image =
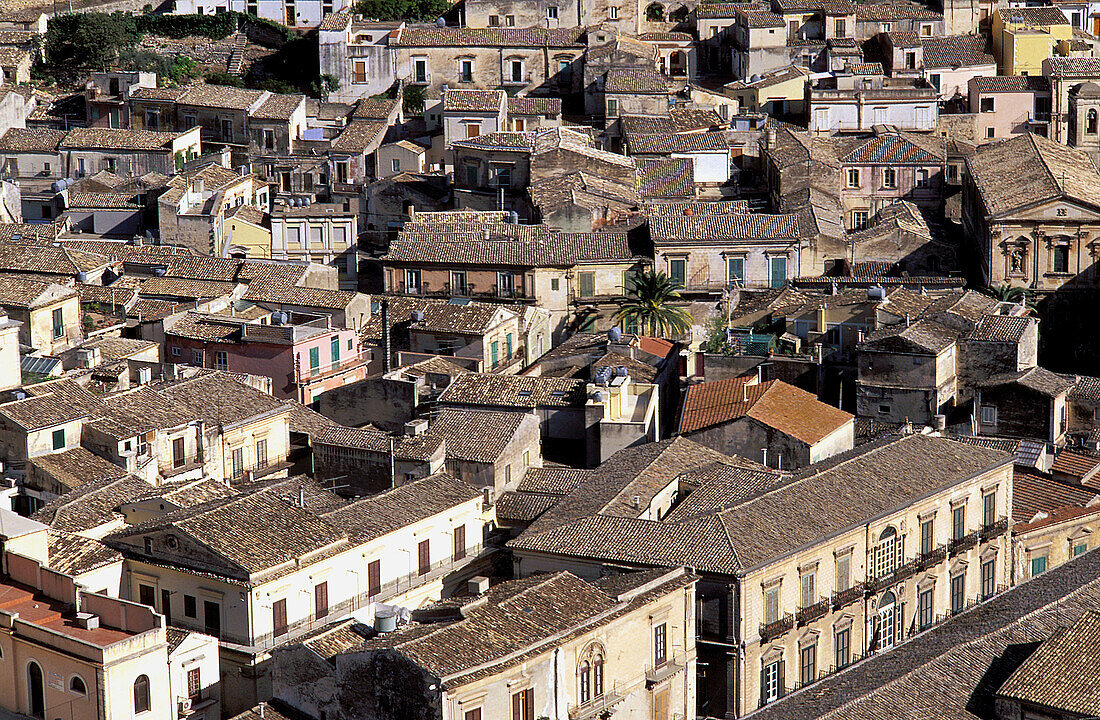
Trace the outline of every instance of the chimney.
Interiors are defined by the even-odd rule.
[[[775,148],[777,140],[777,132],[774,125],[769,124],[766,130],[766,148],[770,150]]]
[[[417,418],[406,423],[404,427],[406,436],[417,436],[423,434],[428,429],[428,421],[424,418]]]
[[[380,305],[382,332],[383,372],[389,372],[392,368],[391,330],[389,316],[388,299],[383,298]]]
[[[742,382],[743,398],[743,402],[748,402],[748,394],[747,390],[748,384],[747,380]]]
[[[490,582],[488,577],[482,576],[475,576],[468,581],[468,592],[472,595],[478,596],[483,594],[488,591]]]

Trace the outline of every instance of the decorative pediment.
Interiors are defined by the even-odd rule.
[[[1012,214],[1013,219],[1055,224],[1063,223],[1100,222],[1100,209],[1065,198],[1046,202],[1020,211]]]

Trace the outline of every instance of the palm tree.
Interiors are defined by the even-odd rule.
[[[664,273],[652,270],[644,270],[634,273],[632,286],[626,296],[618,300],[619,307],[615,314],[616,319],[627,321],[653,336],[682,335],[690,331],[692,323],[692,317],[684,308],[671,304],[681,299],[679,292],[680,284]]]
[[[1001,302],[1008,302],[1018,304],[1028,309],[1035,309],[1035,294],[1032,289],[1008,285],[1007,283],[999,287],[989,287],[982,290],[983,293],[996,299]]]

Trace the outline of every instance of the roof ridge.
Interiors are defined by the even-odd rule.
[[[1065,194],[1065,191],[1050,167],[1046,157],[1035,137],[1035,133],[1025,133],[1025,137],[1027,137],[1040,161],[1043,168],[1046,172],[1056,189],[1057,194]]]

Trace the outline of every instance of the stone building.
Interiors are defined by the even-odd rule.
[[[785,484],[776,474],[716,462],[695,472],[684,462],[675,470],[647,470],[649,483],[644,500],[667,489],[698,488],[678,498],[670,511],[652,513],[652,505],[619,501],[605,506],[599,499],[636,493],[612,473],[573,483],[575,489],[555,498],[510,545],[519,577],[529,577],[550,568],[565,569],[585,577],[599,577],[606,566],[647,567],[689,563],[700,577],[697,590],[699,662],[708,664],[699,681],[697,714],[743,716],[856,661],[865,654],[887,653],[904,640],[996,594],[1010,583],[1011,454],[920,434],[874,442],[802,472]],[[821,507],[834,508],[823,517]]]
[[[1050,83],[1048,78],[1040,76],[996,76],[992,77],[975,77],[968,81],[969,112],[977,114],[976,141],[1010,138],[1029,132],[1040,134],[1048,133],[1051,116],[1051,104]]]
[[[403,28],[403,23],[366,21],[349,13],[342,12],[325,16],[318,28],[319,65],[321,74],[330,74],[340,80],[340,86],[329,98],[334,101],[346,102],[361,98],[368,98],[388,90],[396,80],[395,51],[390,45],[391,32]]]
[[[1097,285],[1097,238],[1100,231],[1100,210],[1094,202],[1094,190],[1100,178],[1087,153],[1030,133],[1004,142],[981,147],[967,161],[967,172],[963,183],[962,222],[967,235],[971,240],[976,272],[984,285],[995,286],[1008,285],[1053,291],[1063,286],[1090,287]]]

